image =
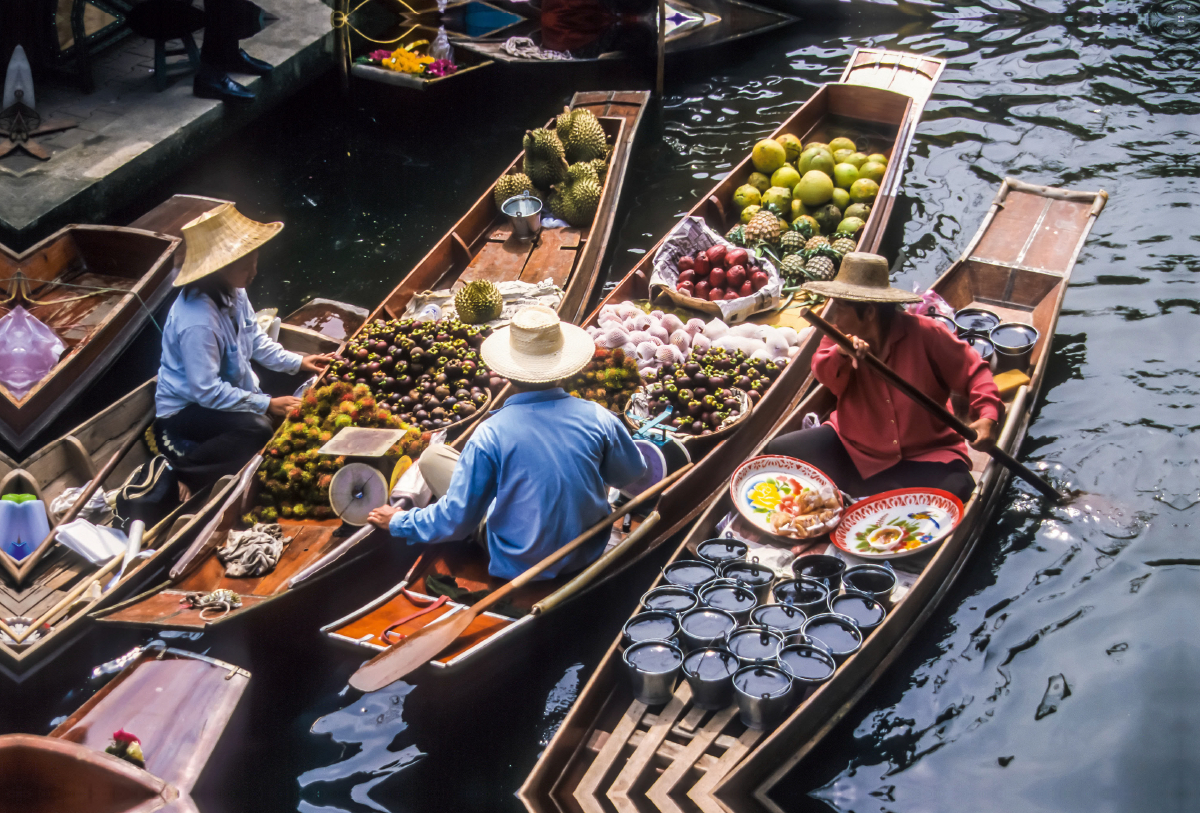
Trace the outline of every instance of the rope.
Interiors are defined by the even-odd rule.
[[[443,595],[434,600],[430,600],[425,607],[392,623],[378,636],[384,643],[395,644],[407,637],[404,633],[395,632],[396,628],[427,614],[444,605],[448,600],[448,596]],[[424,599],[406,589],[402,591],[407,599],[415,604]],[[394,641],[390,640],[388,636],[393,634],[399,637]]]
[[[33,306],[53,306],[71,302],[80,301],[105,293],[119,294],[123,297],[135,297],[156,330],[161,334],[163,329],[157,322],[152,311],[139,293],[133,290],[102,286],[93,286],[57,281],[45,282],[46,287],[57,286],[92,291],[90,293],[59,299],[38,299],[33,297],[29,289],[30,279],[20,272],[13,277],[0,279],[0,283],[16,283],[12,293],[0,301],[0,306],[6,306],[15,303],[19,304],[25,302]]]
[[[284,537],[281,525],[257,523],[248,531],[231,531],[228,535],[226,543],[216,550],[217,558],[225,565],[226,575],[232,578],[260,576],[270,572],[276,566],[289,539]]]
[[[242,606],[241,598],[232,590],[221,588],[205,594],[199,591],[186,593],[179,603],[187,603],[191,609],[200,609],[200,620],[213,620],[228,614],[233,610]],[[204,614],[213,610],[218,611],[219,615],[209,617]]]
[[[504,51],[514,57],[529,59],[570,61],[574,58],[568,53],[554,51],[540,48],[528,37],[520,37],[514,36],[505,41],[503,47]]]

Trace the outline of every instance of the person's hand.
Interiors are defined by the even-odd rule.
[[[382,530],[389,530],[389,525],[392,518],[396,514],[400,512],[400,509],[385,505],[371,511],[367,519],[368,523]]]
[[[840,344],[837,345],[838,352],[843,355],[851,357],[852,367],[858,369],[858,360],[865,358],[871,349],[869,344],[865,340],[853,335],[846,336],[851,342],[855,351],[853,355]]]
[[[299,371],[317,373],[322,372],[327,367],[334,357],[333,353],[326,353],[322,354],[315,354],[303,356],[300,366]]]
[[[279,418],[285,418],[290,410],[300,405],[300,399],[293,396],[280,396],[271,398],[267,411],[268,415]]]
[[[976,441],[970,444],[974,449],[985,452],[994,447],[996,439],[996,422],[989,418],[980,418],[969,425],[972,430],[974,430],[977,436]]]

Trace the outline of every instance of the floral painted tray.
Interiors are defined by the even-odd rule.
[[[830,532],[837,524],[842,512],[841,495],[828,476],[802,460],[779,455],[768,455],[749,459],[736,470],[730,482],[730,496],[739,513],[758,529],[781,539],[804,539]],[[807,527],[799,527],[799,518],[805,515],[812,517]],[[795,519],[781,529],[777,520]]]
[[[850,506],[832,537],[834,544],[848,553],[865,558],[888,559],[903,558],[932,548],[942,541],[961,521],[964,509],[961,501],[949,492],[933,489],[912,488],[889,491],[861,501]]]

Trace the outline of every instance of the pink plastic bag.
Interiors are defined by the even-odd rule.
[[[65,350],[65,345],[55,333],[21,306],[17,306],[0,320],[0,382],[18,399],[22,398],[49,373]]]

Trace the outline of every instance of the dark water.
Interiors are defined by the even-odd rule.
[[[783,808],[867,811],[1195,809],[1200,798],[1192,772],[1200,662],[1193,644],[1200,563],[1193,526],[1200,497],[1197,392],[1197,153],[1200,144],[1193,14],[1131,3],[997,4],[944,8],[928,19],[900,21],[866,10],[832,25],[810,23],[672,66],[663,112],[649,116],[633,162],[609,264],[610,279],[622,274],[694,200],[821,83],[835,79],[854,45],[880,45],[944,56],[950,62],[915,140],[893,243],[906,251],[901,284],[929,284],[971,238],[1002,177],[1108,191],[1113,196],[1080,259],[1057,333],[1047,386],[1022,455],[1053,464],[1058,475],[1099,496],[1067,510],[1049,509],[1015,485],[963,579],[914,645],[817,756],[776,790]],[[265,811],[518,810],[513,794],[654,572],[654,561],[544,624],[541,634],[470,674],[430,678],[360,697],[345,686],[361,658],[324,641],[315,631],[396,582],[412,557],[408,550],[385,550],[258,617],[198,637],[171,637],[168,642],[239,663],[255,673],[247,697],[196,791],[204,809]],[[516,154],[520,131],[553,115],[574,89],[644,85],[635,69],[607,69],[520,77],[500,72],[446,101],[397,95],[349,109],[338,102],[333,82],[322,84],[147,194],[142,210],[178,190],[234,198],[249,216],[286,220],[288,227],[263,255],[253,301],[287,310],[315,294],[373,305]],[[147,639],[142,633],[93,631],[21,689],[15,717],[3,729],[40,732],[86,697],[90,666]],[[117,393],[153,371],[153,347],[144,344],[97,392]]]

